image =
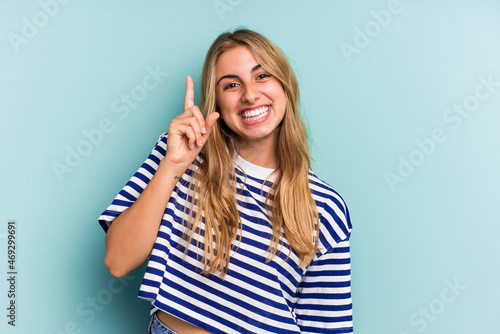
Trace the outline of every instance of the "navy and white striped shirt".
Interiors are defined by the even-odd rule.
[[[203,221],[200,223],[201,235],[196,233],[188,246],[182,238],[186,228],[183,222],[187,190],[195,164],[192,164],[176,185],[167,205],[139,292],[139,297],[152,302],[151,312],[160,309],[215,334],[222,333],[253,333],[260,334],[283,333],[352,333],[352,312],[349,239],[351,226],[348,210],[341,196],[332,188],[309,171],[310,188],[317,207],[320,219],[320,237],[319,250],[308,267],[298,268],[298,257],[293,251],[287,260],[289,246],[285,237],[280,253],[267,263],[269,245],[272,231],[269,215],[264,206],[265,197],[273,182],[272,170],[252,164],[236,156],[237,205],[242,222],[241,243],[236,240],[230,255],[229,269],[224,279],[217,275],[205,276],[199,272],[204,268],[200,260],[203,253]],[[105,231],[116,217],[135,202],[153,176],[166,152],[167,132],[160,136],[151,154],[99,218],[99,222]],[[203,159],[199,155],[195,161],[198,165]],[[188,251],[186,256],[183,251],[187,245]]]

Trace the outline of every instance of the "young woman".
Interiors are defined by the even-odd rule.
[[[351,226],[348,210],[340,195],[311,171],[305,130],[299,114],[299,90],[293,71],[281,51],[261,34],[241,28],[233,32],[221,34],[213,43],[206,57],[201,80],[201,109],[194,105],[193,79],[187,76],[184,112],[172,120],[166,133],[162,134],[148,158],[98,219],[106,233],[106,266],[115,278],[126,275],[149,258],[148,266],[138,296],[152,302],[150,333],[352,333],[352,316],[349,241]]]

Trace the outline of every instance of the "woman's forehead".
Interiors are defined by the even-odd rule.
[[[250,49],[246,46],[241,45],[228,50],[220,54],[216,62],[215,66],[215,70],[216,74],[224,75],[230,73],[222,73],[225,72],[235,72],[233,73],[242,72],[250,72],[255,66],[259,64],[256,58]]]

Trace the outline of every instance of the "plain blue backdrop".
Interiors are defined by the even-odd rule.
[[[336,1],[191,0],[187,1],[41,1],[2,1],[0,7],[0,143],[1,147],[0,266],[7,276],[7,222],[16,221],[16,298],[8,298],[9,283],[3,278],[0,283],[1,333],[145,333],[149,318],[149,303],[136,297],[145,267],[138,268],[125,279],[113,280],[104,266],[104,234],[96,219],[148,155],[160,134],[167,130],[169,121],[183,110],[185,75],[192,75],[197,91],[206,50],[220,33],[241,26],[263,33],[285,52],[299,80],[303,114],[308,124],[314,171],[342,194],[350,209],[352,221],[352,282],[355,334],[500,333],[497,316],[500,309],[499,266],[500,134],[500,2],[491,0],[419,1],[412,0]],[[10,300],[16,301],[16,327],[6,324]]]

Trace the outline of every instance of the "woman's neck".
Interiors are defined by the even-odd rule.
[[[238,147],[238,154],[245,160],[249,162],[258,166],[275,169],[278,168],[278,162],[276,154],[277,136],[268,136],[268,137],[256,140],[252,140],[240,141]]]

